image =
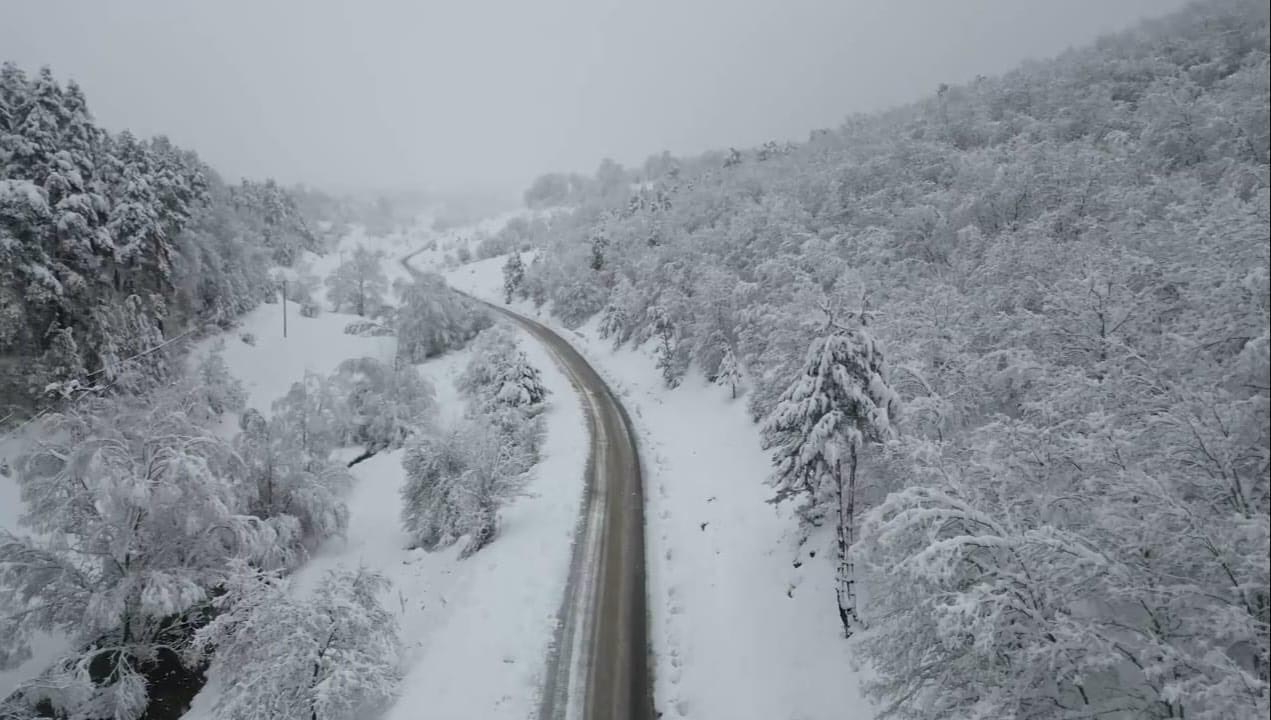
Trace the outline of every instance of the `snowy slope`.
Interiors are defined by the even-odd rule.
[[[764,484],[771,465],[741,400],[730,400],[728,390],[710,385],[698,374],[690,374],[678,390],[666,390],[650,356],[641,350],[613,350],[609,341],[597,338],[594,320],[576,331],[562,331],[606,378],[628,408],[639,430],[646,469],[646,531],[656,702],[665,717],[742,720],[865,720],[874,714],[862,696],[838,624],[833,592],[830,536],[815,536],[799,554],[789,510],[766,503],[772,491]],[[454,268],[446,274],[452,286],[497,303],[502,295],[502,257]],[[551,325],[552,320],[523,302],[515,308]]]

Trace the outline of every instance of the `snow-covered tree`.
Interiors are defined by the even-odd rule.
[[[216,703],[217,716],[239,720],[351,720],[371,716],[384,709],[396,695],[401,676],[398,667],[400,647],[395,619],[380,601],[390,585],[386,577],[367,569],[329,571],[310,596],[299,596],[283,580],[240,564],[214,604],[219,614],[195,634],[194,655],[201,658],[212,652],[212,671],[225,680],[224,689]]]
[[[241,413],[246,407],[247,393],[241,383],[231,375],[223,356],[225,344],[221,339],[212,349],[194,368],[176,383],[177,390],[184,394],[185,411],[198,422],[210,423],[220,419],[227,413]]]
[[[306,445],[303,426],[280,414],[268,419],[256,410],[248,409],[240,418],[241,433],[234,439],[234,448],[242,462],[243,481],[248,511],[260,518],[293,518],[300,528],[288,547],[295,561],[303,560],[323,539],[344,534],[348,523],[348,510],[343,498],[353,480],[344,464],[331,461],[326,455],[316,455]]]
[[[510,441],[505,432],[485,418],[465,420],[439,435],[422,437],[408,447],[403,462],[408,480],[402,489],[403,503],[402,519],[415,547],[431,550],[451,545],[464,535],[469,537],[461,555],[470,555],[491,542],[498,531],[498,507],[519,494],[533,461],[524,445]]]
[[[264,520],[248,515],[237,478],[240,464],[228,444],[180,410],[180,399],[164,394],[138,399],[88,400],[49,420],[45,440],[19,461],[17,478],[27,510],[21,521],[35,534],[28,538],[0,532],[0,648],[0,664],[11,665],[29,657],[31,636],[42,631],[67,633],[78,650],[61,664],[78,690],[63,698],[70,716],[137,718],[145,708],[147,686],[138,669],[183,641],[173,624],[200,607],[226,578],[230,561],[240,559],[267,568],[287,562],[287,547],[299,528],[286,518]]]
[[[497,325],[483,331],[473,343],[472,358],[456,382],[460,390],[474,401],[478,411],[484,412],[502,407],[523,409],[529,414],[534,414],[542,406],[547,394],[539,372],[518,347],[515,336],[506,325]]]
[[[431,550],[450,545],[464,533],[461,504],[461,479],[467,469],[469,460],[464,443],[463,428],[457,426],[435,436],[421,436],[408,445],[402,461],[406,474],[406,482],[402,487],[402,522],[411,538],[411,546]]]
[[[383,268],[384,254],[380,251],[373,251],[359,244],[350,255],[326,280],[328,298],[335,312],[339,312],[341,307],[348,306],[359,316],[375,315],[378,310],[388,289],[387,277]]]
[[[341,416],[340,398],[336,394],[331,382],[316,373],[306,372],[303,380],[293,384],[287,394],[272,404],[273,415],[285,428],[287,433],[295,437],[297,447],[311,457],[325,459],[340,442],[345,433],[343,429],[346,418]]]
[[[727,345],[724,350],[717,369],[714,382],[719,385],[729,388],[731,398],[735,399],[742,382],[742,375],[731,345]]]
[[[413,282],[397,285],[397,291],[401,302],[396,317],[399,356],[409,363],[417,363],[463,345],[491,323],[489,315],[469,300],[457,294],[447,286],[444,279],[434,274],[424,274]]]
[[[822,335],[809,346],[801,374],[790,384],[764,426],[765,439],[772,448],[777,501],[799,497],[805,501],[805,517],[820,515],[829,503],[836,530],[836,595],[839,614],[845,633],[850,637],[858,623],[854,574],[850,551],[855,535],[858,456],[864,444],[884,441],[892,431],[891,424],[899,399],[887,383],[882,352],[863,324],[838,326],[831,319]]]
[[[504,290],[504,303],[511,303],[515,294],[519,289],[524,279],[525,267],[519,250],[515,250],[509,254],[507,261],[504,263],[502,271],[504,280],[503,284]]]
[[[384,449],[401,447],[412,433],[432,425],[436,413],[433,387],[413,366],[397,363],[390,365],[371,358],[353,358],[339,364],[332,380],[338,394],[343,396],[341,416],[345,441],[363,444],[366,449],[364,458]]]

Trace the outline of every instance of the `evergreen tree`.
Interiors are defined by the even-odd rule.
[[[714,382],[719,385],[730,388],[730,397],[734,399],[737,397],[737,392],[742,380],[741,372],[731,345],[727,345],[723,352]]]
[[[513,251],[509,256],[503,267],[504,289],[504,303],[511,304],[515,292],[519,289],[524,277],[525,268],[519,251]]]
[[[863,324],[857,327],[839,326],[830,321],[821,335],[811,343],[800,375],[789,385],[764,425],[765,440],[773,447],[775,501],[801,497],[805,503],[805,517],[822,512],[825,504],[831,502],[836,531],[836,593],[839,615],[846,635],[851,636],[858,621],[854,573],[850,552],[854,540],[858,458],[862,445],[883,441],[891,432],[891,420],[897,408],[898,398],[886,382],[883,355]]]

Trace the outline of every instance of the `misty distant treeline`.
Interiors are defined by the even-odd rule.
[[[695,373],[741,389],[773,448],[779,496],[799,500],[808,529],[829,524],[852,549],[842,560],[839,602],[859,655],[874,666],[868,685],[886,716],[911,718],[1262,717],[1268,713],[1269,543],[1269,190],[1268,7],[1254,0],[1204,3],[1005,76],[946,86],[915,104],[813,133],[808,141],[680,158],[663,154],[632,171],[607,161],[594,177],[547,174],[526,191],[527,205],[570,209],[509,230],[502,246],[542,248],[532,263],[508,263],[508,293],[548,306],[569,327],[595,317],[615,345],[648,343],[670,387]],[[860,571],[860,606],[853,602],[851,560]],[[860,502],[844,494],[857,481]]]
[[[95,125],[82,92],[73,81],[61,86],[48,67],[31,76],[8,62],[0,71],[0,417],[18,418],[58,398],[119,381],[135,384],[166,376],[171,353],[158,347],[206,324],[225,326],[273,292],[267,270],[272,263],[290,264],[302,250],[320,250],[319,239],[287,190],[271,181],[228,186],[193,152],[179,148],[165,138],[141,139],[126,131],[114,135]]]

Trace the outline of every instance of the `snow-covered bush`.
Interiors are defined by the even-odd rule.
[[[561,321],[564,326],[571,329],[578,327],[605,306],[605,296],[603,290],[585,276],[573,280],[561,286],[551,293],[552,311]]]
[[[465,427],[459,426],[434,435],[421,435],[409,444],[402,460],[407,479],[402,488],[402,522],[411,539],[411,546],[432,550],[452,544],[465,532],[466,526],[461,507],[463,490],[460,484],[470,461],[464,441]]]
[[[373,358],[355,358],[341,362],[332,378],[336,393],[342,397],[341,418],[344,442],[363,444],[369,454],[385,449],[401,447],[410,434],[432,425],[436,412],[433,387],[413,366],[401,363],[390,365]]]
[[[363,337],[377,337],[392,336],[394,333],[392,327],[372,320],[356,320],[346,325],[343,333]]]
[[[537,372],[517,346],[515,336],[506,326],[497,325],[482,332],[474,343],[472,358],[455,383],[468,402],[467,419],[437,436],[422,437],[408,448],[403,462],[408,478],[403,490],[403,521],[416,546],[429,550],[451,544],[466,534],[469,539],[461,555],[469,556],[493,540],[497,532],[499,507],[520,492],[529,469],[536,461],[542,430],[540,415],[547,392]]]
[[[492,541],[497,532],[498,510],[501,505],[520,493],[532,460],[527,450],[509,441],[505,433],[481,420],[467,419],[439,435],[421,437],[409,446],[403,461],[408,478],[402,489],[403,503],[402,519],[415,547],[432,550],[451,545],[466,534],[469,539],[461,555],[469,555]]]
[[[473,301],[459,295],[449,288],[438,274],[424,273],[413,282],[396,285],[401,305],[395,314],[399,357],[408,363],[417,363],[463,345],[492,323],[488,313]]]
[[[238,563],[222,594],[214,600],[219,615],[196,633],[191,655],[200,660],[211,654],[213,671],[225,681],[216,706],[217,716],[245,720],[354,720],[373,716],[392,702],[401,678],[398,668],[400,646],[395,619],[383,606],[380,599],[390,587],[387,578],[367,569],[329,571],[310,596],[297,596],[283,580]]]

